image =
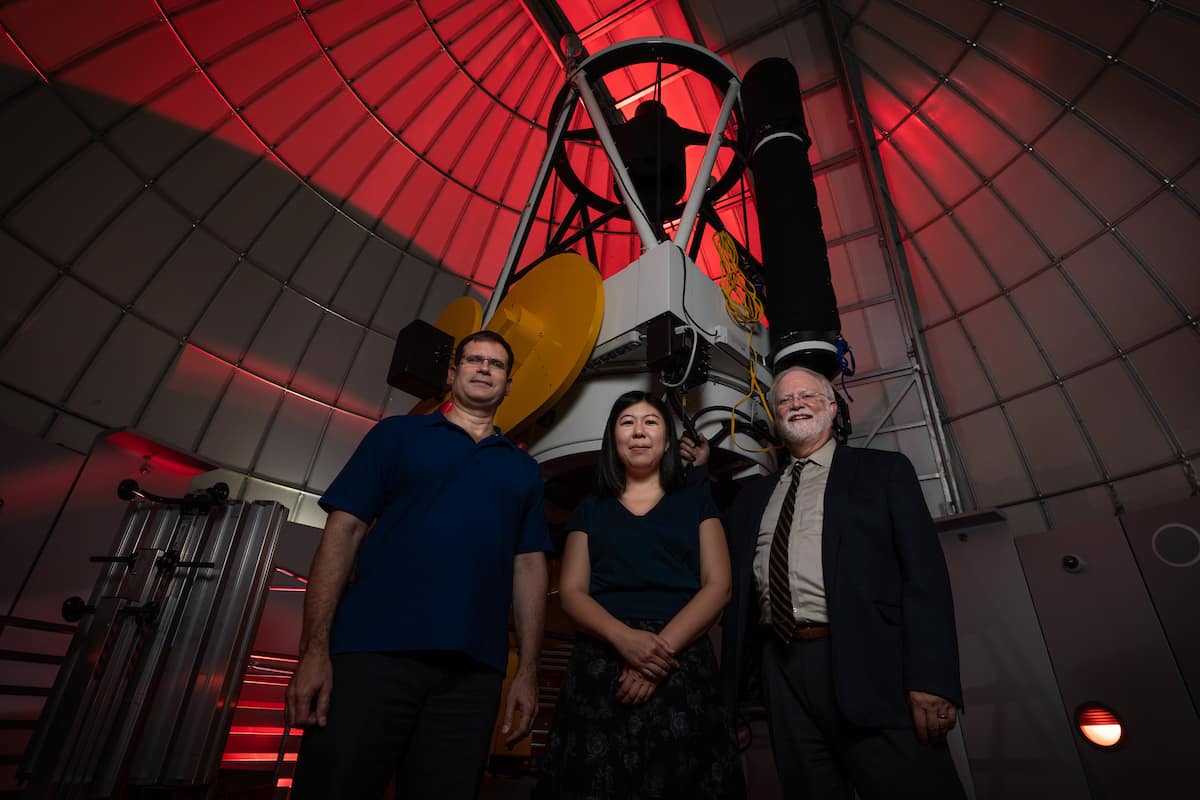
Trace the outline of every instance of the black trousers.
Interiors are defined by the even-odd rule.
[[[470,800],[477,795],[499,705],[502,675],[460,653],[358,653],[333,656],[333,685],[327,726],[307,730],[302,739],[291,797],[297,800],[372,799],[382,797],[393,775],[397,778],[396,798],[458,798]]]
[[[807,800],[847,800],[855,790],[862,800],[964,800],[965,795],[946,744],[921,745],[912,727],[897,730],[865,728],[850,723],[838,711],[832,675],[830,640],[826,638],[785,644],[773,639],[764,645],[762,670],[773,754],[786,797]]]

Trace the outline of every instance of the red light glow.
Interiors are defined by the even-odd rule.
[[[1123,733],[1123,725],[1113,712],[1105,707],[1093,704],[1089,704],[1080,708],[1077,716],[1079,729],[1085,738],[1094,745],[1105,749],[1114,747],[1122,741]]]

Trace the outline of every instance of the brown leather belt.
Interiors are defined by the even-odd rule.
[[[788,633],[788,641],[810,641],[830,637],[830,628],[829,624],[807,623],[801,623],[792,627]],[[764,627],[764,635],[778,639],[779,635],[774,628]]]

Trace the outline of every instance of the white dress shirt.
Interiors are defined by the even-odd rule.
[[[824,496],[836,443],[832,439],[807,458],[800,477],[788,545],[789,553],[789,581],[792,599],[794,623],[828,623],[828,618],[822,560],[822,533],[824,514]],[[772,621],[769,582],[769,566],[771,545],[782,506],[797,462],[795,458],[791,458],[766,506],[760,523],[753,566],[762,622],[769,625]]]

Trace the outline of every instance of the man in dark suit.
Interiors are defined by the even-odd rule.
[[[945,740],[962,704],[952,600],[944,559],[912,463],[898,453],[836,445],[832,431],[837,402],[831,384],[822,375],[795,367],[778,374],[771,393],[777,430],[789,453],[778,472],[746,485],[727,514],[733,575],[732,596],[724,621],[722,670],[723,698],[731,710],[760,692],[766,707],[775,761],[787,798],[847,800],[851,787],[863,798],[964,798]]]

